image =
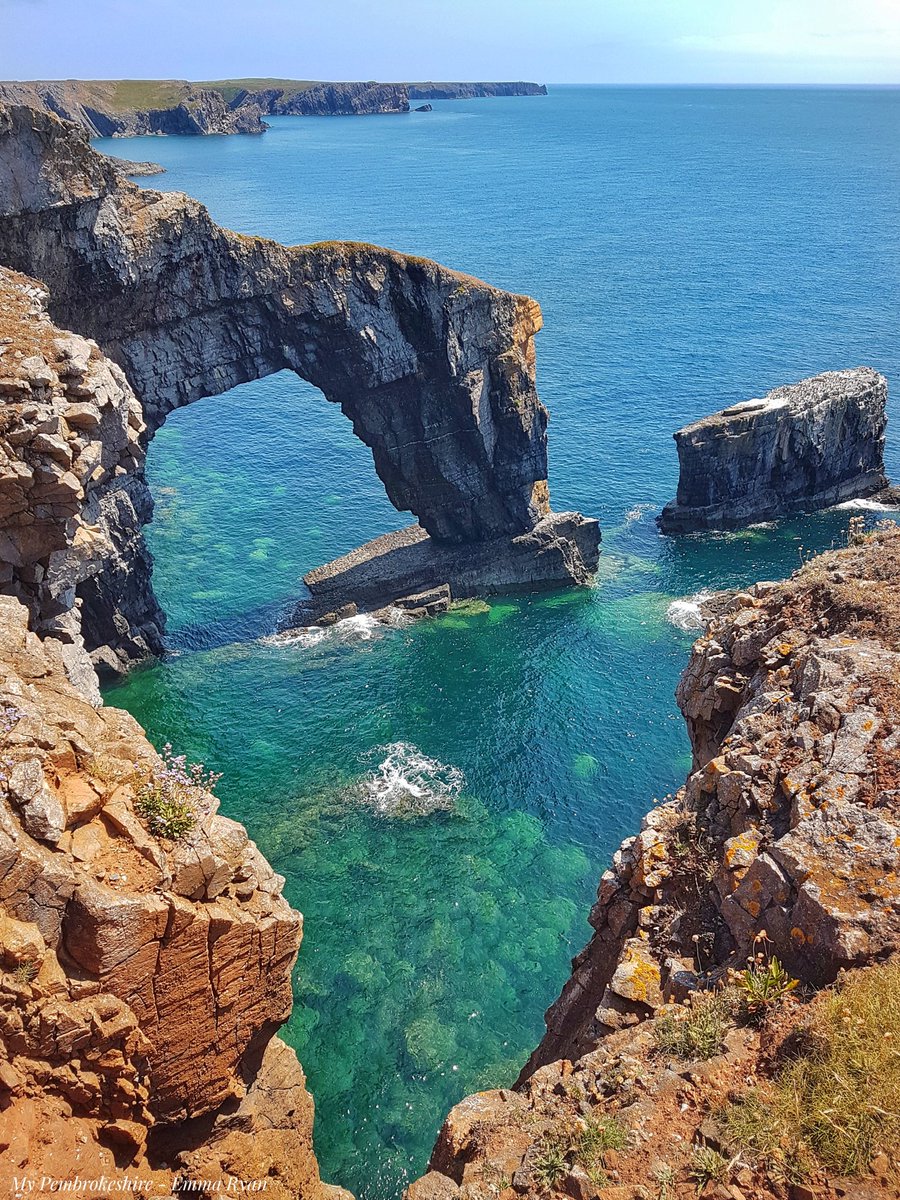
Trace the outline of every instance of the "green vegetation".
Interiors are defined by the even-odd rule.
[[[614,1117],[586,1118],[584,1127],[577,1136],[574,1145],[575,1159],[589,1171],[600,1166],[602,1157],[606,1151],[623,1149],[628,1144],[628,1132]]]
[[[787,1181],[797,1181],[819,1167],[839,1175],[862,1175],[880,1150],[893,1153],[900,1142],[900,961],[870,968],[814,1001],[805,1023],[791,1041],[790,1052],[771,1084],[754,1089],[724,1109],[719,1117],[734,1147],[757,1154],[771,1166],[780,1167]]]
[[[695,1179],[699,1193],[709,1182],[722,1183],[727,1180],[732,1164],[729,1160],[717,1150],[710,1146],[703,1144],[693,1147],[690,1167],[691,1175]]]
[[[85,81],[79,85],[88,103],[93,102],[99,107],[118,112],[125,112],[133,110],[164,109],[176,106],[186,98],[192,86],[185,81],[175,80],[123,80],[109,81]]]
[[[535,1180],[542,1188],[553,1189],[568,1171],[570,1165],[567,1159],[565,1147],[559,1140],[549,1139],[541,1143],[531,1169]]]
[[[231,102],[240,91],[255,91],[273,89],[281,89],[290,94],[305,91],[320,85],[320,81],[295,80],[266,77],[241,78],[207,81],[201,81],[195,84],[196,87],[214,90],[220,92],[227,103]]]
[[[603,1156],[607,1151],[625,1149],[629,1140],[628,1131],[612,1116],[592,1116],[569,1128],[546,1134],[538,1144],[532,1166],[534,1179],[542,1189],[553,1189],[574,1165],[580,1166],[599,1188],[609,1182],[603,1168]]]
[[[187,764],[185,755],[173,756],[171,744],[163,748],[163,766],[152,769],[140,786],[135,801],[135,810],[144,820],[150,832],[159,837],[174,841],[183,838],[196,827],[208,793],[215,787],[221,776],[207,771],[202,763]]]
[[[17,983],[29,984],[38,976],[40,969],[40,963],[32,960],[28,960],[17,965],[11,973],[12,977]]]
[[[690,1006],[685,1006],[676,1014],[668,1014],[655,1021],[653,1032],[659,1051],[687,1061],[706,1060],[720,1053],[724,1037],[728,1029],[734,1022],[735,1003],[733,991],[721,991],[694,994]]]
[[[772,1007],[797,987],[799,981],[791,977],[777,958],[771,952],[766,934],[763,930],[754,941],[755,951],[744,971],[733,975],[734,983],[740,996],[742,1011],[749,1021],[760,1021],[771,1011]]]

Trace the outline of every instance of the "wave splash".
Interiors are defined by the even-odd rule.
[[[465,776],[459,768],[442,763],[424,754],[415,746],[406,742],[395,742],[378,749],[375,753],[384,755],[377,768],[363,779],[358,786],[359,799],[383,816],[412,817],[427,815],[433,812],[452,810],[465,784]]]
[[[366,612],[341,620],[330,626],[311,626],[273,634],[261,639],[264,644],[275,647],[296,646],[304,648],[312,648],[326,643],[334,646],[351,645],[355,643],[373,641],[382,637],[392,629],[400,628],[411,623],[412,619],[400,609],[393,608],[378,617]]]
[[[666,617],[669,622],[681,631],[688,632],[703,630],[706,624],[702,611],[702,606],[712,598],[713,592],[703,590],[688,598],[679,599],[670,603],[666,611]]]
[[[654,511],[656,505],[645,502],[637,504],[626,512],[625,517],[626,523],[632,523],[637,521],[641,521],[646,514]]]
[[[900,511],[900,506],[869,498],[858,498],[843,502],[835,506],[838,511],[859,510],[877,512],[896,512]]]

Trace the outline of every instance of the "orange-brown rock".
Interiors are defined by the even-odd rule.
[[[154,837],[134,808],[137,790],[163,764],[130,715],[92,704],[69,680],[63,645],[28,632],[28,610],[12,597],[0,597],[0,1103],[0,1178],[17,1171],[65,1178],[94,1177],[127,1168],[169,1192],[176,1176],[269,1179],[277,1197],[324,1195],[312,1147],[312,1102],[293,1051],[271,1035],[291,1010],[291,973],[301,935],[301,918],[281,897],[282,884],[239,825],[217,814],[217,800],[207,792],[198,796],[197,825],[176,842]]]

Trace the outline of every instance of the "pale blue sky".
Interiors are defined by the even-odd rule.
[[[326,79],[530,79],[545,82],[900,83],[900,0],[255,0],[0,0],[0,78],[218,77],[260,75]]]

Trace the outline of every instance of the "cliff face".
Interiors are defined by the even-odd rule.
[[[514,82],[438,83],[431,82],[408,84],[409,100],[456,99],[462,99],[507,96],[524,96],[547,95],[546,85],[519,81]]]
[[[129,659],[161,653],[164,619],[150,588],[151,561],[139,532],[152,513],[152,501],[143,476],[145,426],[141,408],[121,369],[100,353],[96,344],[54,327],[46,313],[47,293],[34,281],[0,267],[0,587],[27,605],[34,631],[64,640],[74,683],[96,697],[96,682],[80,656],[82,619],[93,630],[96,645],[116,644]]]
[[[900,528],[892,527],[875,536],[851,535],[852,545],[814,560],[784,584],[760,584],[734,596],[696,644],[676,694],[693,742],[694,765],[683,789],[649,812],[638,834],[625,840],[602,879],[590,921],[596,933],[577,959],[560,997],[546,1013],[547,1031],[512,1092],[490,1092],[469,1098],[452,1111],[434,1149],[432,1172],[410,1190],[411,1200],[456,1196],[462,1182],[467,1197],[489,1197],[495,1179],[505,1175],[519,1195],[545,1192],[539,1167],[550,1137],[620,1112],[636,1154],[620,1189],[605,1189],[576,1171],[563,1188],[569,1196],[636,1200],[654,1185],[652,1162],[683,1161],[691,1140],[715,1137],[704,1117],[719,1110],[727,1094],[772,1069],[774,1047],[792,1026],[722,1030],[705,1056],[696,1054],[675,1071],[660,1053],[659,1023],[664,1001],[699,997],[731,968],[742,968],[761,944],[792,976],[814,987],[834,981],[840,973],[887,960],[900,949]],[[776,1177],[745,1170],[746,1195],[781,1195]],[[817,1197],[852,1194],[824,1187]]]
[[[92,137],[123,137],[145,135],[198,135],[244,133],[262,133],[266,127],[260,116],[259,108],[249,103],[233,111],[216,90],[201,88],[183,81],[160,81],[155,90],[139,82],[69,81],[0,82],[0,105],[27,105],[77,123]],[[138,103],[143,91],[147,92],[146,107]]]
[[[333,243],[291,248],[217,228],[201,205],[181,195],[146,192],[123,180],[107,159],[91,150],[83,133],[45,114],[14,107],[0,113],[0,259],[48,284],[50,313],[58,324],[95,338],[124,371],[142,403],[147,439],[173,408],[284,368],[294,370],[339,404],[373,454],[375,468],[396,508],[413,512],[429,535],[443,543],[480,543],[529,533],[548,513],[546,411],[536,395],[533,339],[542,321],[537,304],[424,260],[361,244]],[[89,645],[108,659],[128,660],[138,628],[159,622],[145,611],[128,616],[124,637],[108,638],[133,593],[124,570],[126,596],[109,599],[110,575],[91,573],[96,582],[81,586]],[[126,476],[138,477],[130,494],[133,511],[112,537],[123,545],[147,513],[137,458],[132,471],[123,463],[117,502],[122,501]],[[596,565],[597,525],[590,522],[591,552],[586,570]],[[572,581],[564,557],[559,582]]]
[[[847,371],[827,372],[795,385],[774,390],[762,399],[741,403],[686,427],[675,434],[681,472],[675,501],[666,506],[659,520],[663,532],[675,534],[705,529],[726,529],[830,506],[849,499],[870,495],[887,486],[884,463],[887,387],[885,378],[867,367]]]
[[[409,96],[406,85],[371,82],[353,83],[317,83],[300,88],[276,87],[255,90],[241,89],[229,103],[229,108],[236,113],[248,106],[268,115],[326,116],[398,114],[410,111]]]
[[[281,898],[281,883],[239,825],[218,815],[213,795],[195,792],[196,826],[176,842],[154,836],[136,809],[136,796],[171,769],[149,745],[136,721],[121,711],[94,706],[67,678],[69,663],[61,643],[27,632],[28,611],[12,597],[0,597],[0,954],[0,1168],[9,1173],[91,1177],[125,1167],[168,1192],[175,1177],[265,1179],[278,1197],[324,1195],[311,1148],[312,1105],[294,1054],[271,1035],[291,1007],[291,970],[300,940],[301,918]]]

